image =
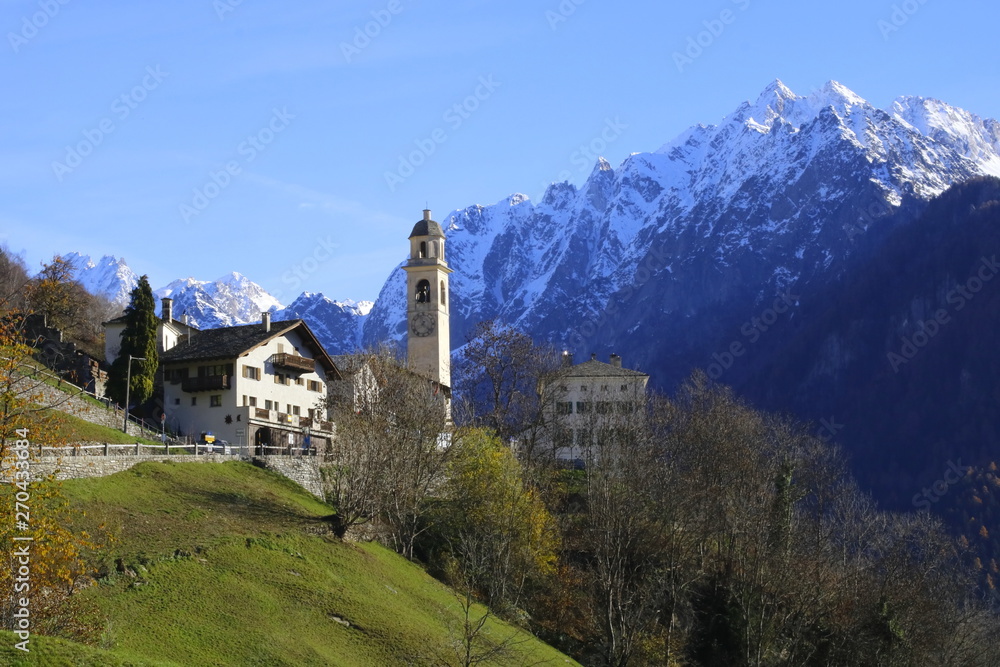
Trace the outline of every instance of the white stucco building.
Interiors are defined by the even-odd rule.
[[[164,410],[168,428],[181,434],[198,438],[207,431],[233,445],[249,446],[259,451],[261,447],[301,451],[307,447],[323,452],[334,432],[327,413],[327,381],[340,379],[336,366],[304,321],[296,320],[272,323],[270,313],[262,313],[262,323],[200,331],[161,354],[164,389]]]
[[[594,437],[603,422],[626,419],[644,409],[649,375],[635,370],[624,368],[620,355],[612,354],[608,363],[598,361],[593,354],[590,360],[574,365],[572,354],[564,353],[562,367],[543,385],[539,387],[548,442],[556,458],[569,461],[586,461],[592,458],[588,451],[594,444]]]
[[[195,327],[173,318],[171,298],[162,298],[161,303],[161,317],[157,325],[157,352],[161,355],[175,346],[183,339],[190,334],[199,330]],[[105,337],[105,361],[109,366],[115,361],[119,354],[121,346],[121,337],[126,325],[126,319],[124,315],[104,323]]]

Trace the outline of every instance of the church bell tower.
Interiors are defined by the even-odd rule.
[[[447,388],[451,387],[450,364],[450,337],[448,276],[452,272],[445,260],[445,236],[439,223],[431,219],[431,210],[424,209],[423,219],[417,222],[410,235],[410,255],[407,264],[403,267],[407,274],[407,362],[411,370]]]

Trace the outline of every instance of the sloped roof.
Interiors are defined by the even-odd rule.
[[[127,324],[127,315],[122,315],[118,317],[102,323],[105,326],[113,324]],[[185,327],[198,331],[197,327],[179,320],[171,318],[169,322],[171,324],[178,327]],[[159,324],[165,323],[161,318],[157,318],[158,325]]]
[[[335,363],[303,320],[299,319],[272,323],[269,332],[263,323],[239,326],[210,329],[196,333],[187,340],[160,355],[161,363],[174,363],[186,361],[203,361],[235,358],[260,346],[279,336],[295,331],[301,335],[304,343],[310,350],[315,360],[323,365],[328,374],[340,375]]]
[[[568,367],[560,369],[556,373],[560,378],[579,377],[611,377],[632,378],[649,377],[649,375],[635,370],[620,367],[593,359]]]

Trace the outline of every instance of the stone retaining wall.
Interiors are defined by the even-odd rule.
[[[48,456],[32,459],[30,469],[33,478],[42,478],[54,473],[57,479],[63,480],[69,479],[99,477],[106,476],[129,469],[140,463],[148,461],[179,463],[218,463],[237,460],[237,457],[218,454],[191,456],[157,454],[137,455],[112,454],[108,456]]]
[[[324,498],[322,479],[319,469],[319,461],[317,457],[303,456],[255,456],[251,461],[265,468],[277,472],[301,485],[311,493],[321,499]]]

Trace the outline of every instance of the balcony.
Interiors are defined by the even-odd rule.
[[[185,378],[181,381],[182,392],[198,392],[224,390],[230,389],[230,376],[226,375],[217,375],[213,376]]]
[[[276,368],[282,368],[298,372],[311,372],[315,370],[315,360],[287,353],[272,354],[271,361]]]
[[[243,419],[249,423],[271,426],[293,430],[309,428],[312,433],[329,433],[333,431],[334,426],[332,422],[324,421],[306,416],[293,415],[275,410],[271,410],[250,406],[245,406],[239,409],[246,411]]]

